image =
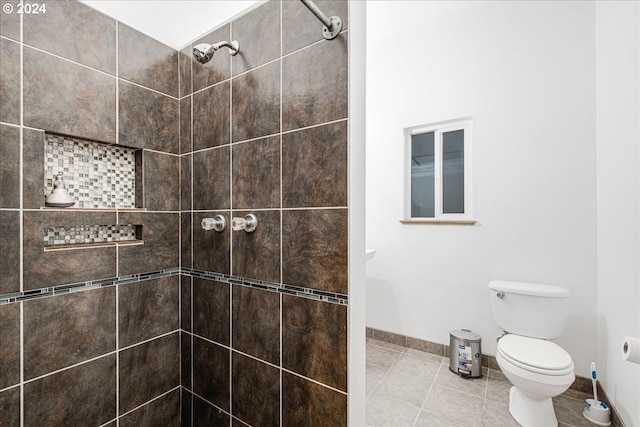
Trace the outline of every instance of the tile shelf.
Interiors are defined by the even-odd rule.
[[[143,237],[143,225],[139,224],[85,224],[67,225],[45,226],[43,230],[43,251],[48,252],[66,250],[72,250],[105,247],[116,247],[123,246],[140,245],[144,244]]]
[[[136,193],[137,181],[141,176],[141,168],[142,161],[141,152],[135,149],[83,139],[78,137],[45,133],[44,158],[44,192],[45,196],[54,190],[54,177],[61,172],[64,179],[64,188],[75,202],[75,208],[51,207],[43,206],[47,209],[70,209],[113,212],[120,210],[134,210],[142,203],[138,198],[142,194]]]
[[[141,194],[136,192],[136,180],[140,178],[142,159],[140,150],[46,132],[44,150],[44,193],[48,195],[53,189],[52,177],[61,171],[65,179],[65,188],[76,204],[70,207],[40,205],[39,211],[56,213],[74,213],[61,222],[78,222],[90,224],[45,226],[44,231],[43,247],[44,252],[50,252],[140,245],[144,244],[142,237],[142,224],[112,224],[118,221],[110,215],[101,214],[142,212],[146,212],[147,208],[139,208]]]
[[[106,242],[102,242],[79,244],[49,245],[44,247],[44,252],[53,252],[73,250],[91,249],[111,247],[130,246],[143,245],[145,241],[141,240],[130,240],[128,241]]]
[[[59,207],[40,207],[40,210],[53,211],[60,211],[91,212],[112,212],[116,213],[121,212],[146,212],[148,208],[89,208]]]

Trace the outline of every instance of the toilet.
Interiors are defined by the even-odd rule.
[[[570,355],[558,345],[549,340],[556,338],[562,334],[568,315],[568,303],[569,291],[561,287],[548,285],[506,281],[490,281],[489,286],[491,294],[491,305],[495,321],[505,334],[498,339],[496,355],[497,362],[503,373],[513,386],[510,390],[509,410],[513,418],[524,427],[549,427],[558,425],[553,405],[552,398],[565,392],[575,379],[573,362]]]

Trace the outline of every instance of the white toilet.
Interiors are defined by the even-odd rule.
[[[503,373],[513,385],[510,391],[509,410],[514,419],[524,427],[549,427],[558,425],[551,398],[561,394],[568,389],[575,379],[573,362],[570,355],[558,345],[548,340],[560,336],[567,320],[569,290],[555,286],[504,281],[493,281],[488,284],[491,291],[491,306],[496,323],[505,333],[498,341],[496,359]]]

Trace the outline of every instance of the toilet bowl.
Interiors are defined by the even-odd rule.
[[[558,345],[548,340],[558,337],[562,332],[568,313],[568,291],[562,287],[517,282],[493,281],[489,284],[492,295],[491,305],[496,323],[506,332],[498,341],[496,356],[497,363],[506,377],[513,385],[510,391],[509,410],[513,418],[524,427],[556,427],[558,424],[553,405],[552,398],[566,391],[575,379],[573,362],[570,355]]]
[[[509,410],[514,419],[524,427],[535,427],[558,426],[557,420],[553,406],[552,397],[558,396],[568,389],[575,379],[573,362],[569,354],[556,344],[550,341],[509,334],[502,337],[498,342],[496,358],[498,364],[506,378],[513,384],[510,394]]]

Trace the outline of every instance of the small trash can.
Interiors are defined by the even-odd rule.
[[[455,330],[450,331],[450,371],[464,378],[478,378],[482,377],[482,364],[481,341],[481,337],[477,334],[465,329]]]

